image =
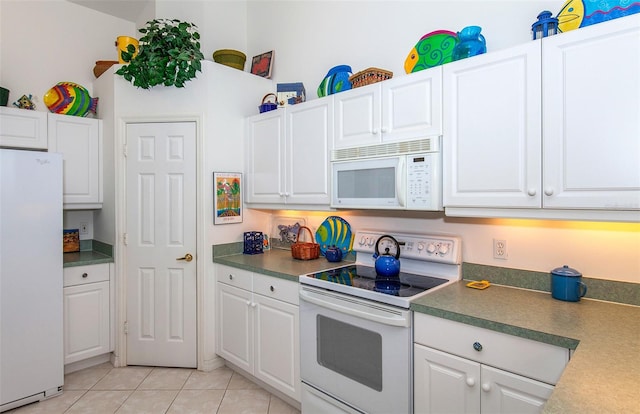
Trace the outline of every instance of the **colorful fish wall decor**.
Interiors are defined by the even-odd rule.
[[[43,100],[45,104],[49,109],[53,113],[84,117],[91,113],[96,114],[97,108],[98,98],[94,98],[90,97],[88,90],[82,86],[78,84],[70,82],[59,82],[45,93]]]
[[[595,24],[640,12],[640,1],[630,0],[567,0],[557,15],[558,23],[558,31],[564,32]]]

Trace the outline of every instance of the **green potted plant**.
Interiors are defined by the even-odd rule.
[[[122,60],[129,63],[119,69],[114,73],[122,76],[135,86],[147,89],[157,85],[184,87],[185,83],[196,76],[196,72],[201,71],[201,61],[204,57],[200,50],[199,35],[196,25],[175,19],[155,19],[147,22],[145,26],[139,30],[143,35],[140,40],[137,56],[135,46],[128,45],[127,50],[121,52]]]

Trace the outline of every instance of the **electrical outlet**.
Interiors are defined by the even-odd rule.
[[[82,234],[88,234],[88,224],[86,223],[80,223],[79,229],[79,233]]]
[[[506,240],[502,239],[493,239],[493,253],[494,259],[497,259],[506,260],[508,256],[507,249],[507,245]]]

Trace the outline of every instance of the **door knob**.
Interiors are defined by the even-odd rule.
[[[193,256],[191,254],[187,253],[184,257],[178,258],[175,260],[186,260],[184,261],[191,262],[193,260]]]

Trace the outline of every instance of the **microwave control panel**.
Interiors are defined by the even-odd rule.
[[[407,155],[407,190],[406,201],[408,209],[423,210],[442,210],[442,205],[438,182],[440,178],[440,162],[439,153],[425,153],[423,154],[413,154]]]

